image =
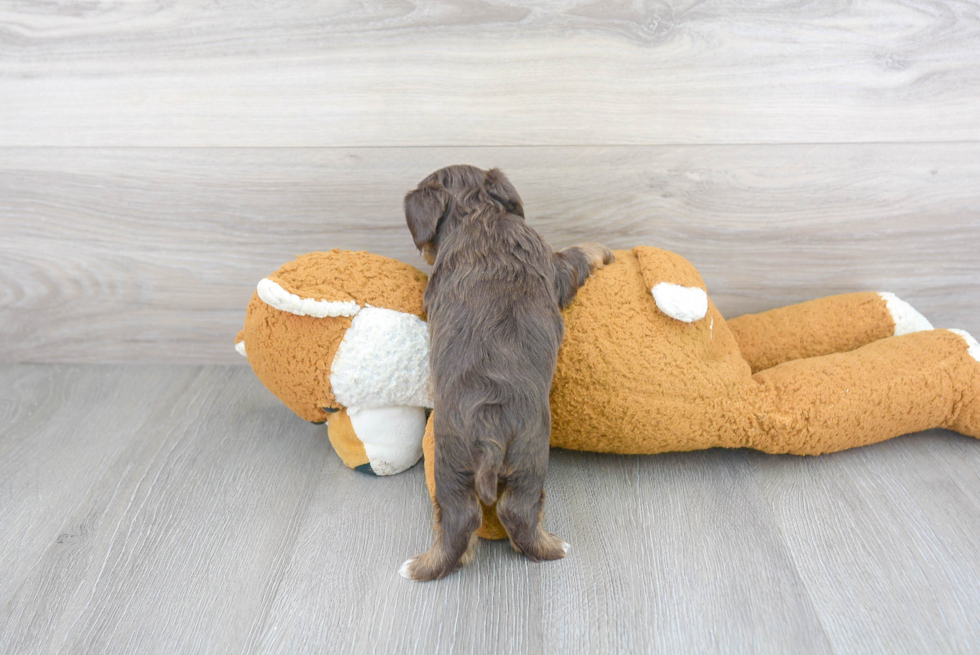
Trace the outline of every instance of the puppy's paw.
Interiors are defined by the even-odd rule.
[[[577,246],[586,256],[588,260],[590,268],[590,272],[602,268],[616,260],[612,251],[604,245],[597,243],[586,243]]]
[[[416,556],[404,562],[398,571],[399,575],[410,580],[422,582],[434,580],[444,577],[456,571],[462,564],[458,561],[454,562],[444,557],[442,553],[430,551]]]
[[[411,580],[415,580],[412,574],[413,570],[413,566],[419,557],[414,557],[407,560],[402,564],[398,570],[398,575],[406,579]]]
[[[545,541],[546,546],[541,552],[541,560],[550,561],[564,558],[570,548],[569,544],[555,535],[546,532],[547,538]]]
[[[536,539],[525,548],[519,550],[533,561],[551,561],[564,558],[570,548],[570,545],[552,533],[541,531]]]

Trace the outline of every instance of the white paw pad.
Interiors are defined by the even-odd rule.
[[[563,551],[566,555],[570,552],[571,547],[569,543],[563,541],[562,543],[562,547]]]
[[[958,335],[964,339],[968,346],[968,352],[976,361],[980,362],[980,344],[974,337],[964,330],[956,329],[950,329],[949,331]]]
[[[894,336],[900,336],[906,334],[934,329],[931,323],[908,303],[902,300],[892,293],[879,291],[878,295],[886,302],[887,308],[895,324]]]

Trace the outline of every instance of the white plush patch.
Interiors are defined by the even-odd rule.
[[[976,361],[980,362],[980,344],[974,337],[964,330],[956,329],[950,329],[950,331],[962,337],[966,342],[968,346],[968,352]]]
[[[397,406],[429,407],[433,406],[429,366],[429,336],[427,324],[416,316],[411,314],[369,306],[364,308],[355,316],[340,345],[332,363],[330,379],[332,389],[337,402],[347,407],[371,408]]]
[[[426,424],[425,410],[421,407],[389,407],[368,409],[348,407],[347,412],[355,433],[363,444],[372,469],[379,476],[396,474],[408,469],[422,458],[422,442]]]
[[[702,319],[706,315],[708,307],[708,300],[706,292],[702,289],[695,287],[688,287],[666,282],[662,282],[653,287],[652,294],[659,309],[670,317],[680,321],[689,323]]]
[[[261,300],[272,307],[292,314],[319,318],[336,317],[348,317],[356,315],[360,311],[360,307],[355,301],[336,301],[318,300],[310,298],[302,298],[285,290],[277,283],[265,277],[257,286],[257,292]]]
[[[892,293],[879,291],[878,295],[886,302],[887,308],[895,324],[894,336],[900,336],[906,334],[934,329],[931,323],[908,303],[902,300]]]
[[[244,340],[235,344],[235,348],[238,353],[243,356],[247,358],[247,354]]]

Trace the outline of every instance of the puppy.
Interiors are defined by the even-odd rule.
[[[470,166],[451,166],[432,173],[404,198],[405,217],[415,244],[434,267],[423,299],[430,330],[430,360],[434,394],[435,479],[436,485],[435,540],[430,550],[405,562],[399,572],[406,578],[423,581],[444,577],[472,559],[482,515],[480,503],[489,506],[497,502],[497,513],[514,549],[537,561],[563,558],[568,546],[541,526],[551,426],[549,396],[564,328],[560,310],[569,304],[592,271],[614,260],[611,250],[596,244],[577,246],[555,253],[525,221],[522,202],[516,190],[499,169],[486,171]]]

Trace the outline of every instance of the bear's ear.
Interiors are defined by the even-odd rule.
[[[422,186],[406,195],[404,202],[405,218],[416,246],[420,251],[435,241],[439,222],[448,212],[451,199],[451,195],[441,184],[433,181]]]
[[[423,299],[428,277],[413,266],[384,256],[362,251],[333,250],[326,252],[314,252],[298,256],[296,260],[282,266],[258,285],[256,302],[284,311],[320,317],[353,317],[363,308],[369,306],[384,308],[424,317]]]
[[[647,287],[651,292],[657,306],[663,313],[677,320],[688,323],[703,319],[706,315],[709,308],[709,304],[705,285],[700,275],[691,263],[675,253],[651,247],[639,246],[632,250],[638,261],[643,278]]]
[[[523,203],[516,189],[503,172],[495,168],[486,172],[484,180],[484,186],[489,195],[502,204],[507,212],[524,218]]]
[[[361,307],[349,294],[324,284],[318,284],[300,289],[295,288],[287,282],[274,275],[260,280],[256,290],[260,299],[268,305],[281,311],[300,316],[309,316],[317,318],[338,317],[352,317],[360,311]]]

